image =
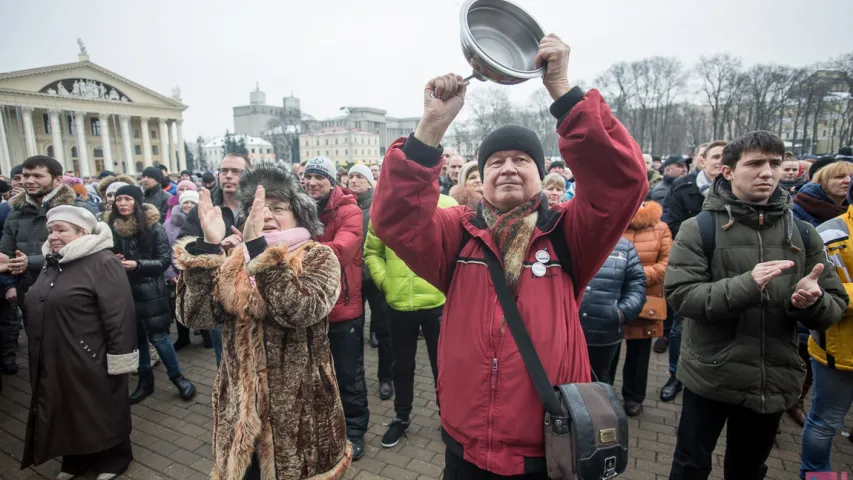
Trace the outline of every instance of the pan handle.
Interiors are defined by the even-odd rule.
[[[473,72],[472,74],[467,77],[463,79],[463,81],[466,85],[470,83],[470,80],[475,79],[477,79],[483,81],[483,78],[479,76],[476,72]],[[430,97],[432,98],[436,98],[433,91],[430,92]]]

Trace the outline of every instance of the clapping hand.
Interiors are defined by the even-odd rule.
[[[818,263],[808,275],[799,280],[795,288],[795,291],[791,298],[792,304],[795,308],[802,309],[808,308],[817,302],[824,292],[819,285],[818,281],[824,269],[824,264]]]
[[[259,237],[263,234],[266,203],[265,188],[260,184],[256,190],[255,197],[250,211],[245,223],[243,233],[243,238],[247,243]]]
[[[203,187],[199,195],[198,211],[199,219],[203,233],[205,242],[214,245],[220,245],[225,236],[226,229],[221,210],[218,206],[214,207],[212,203],[209,190]]]
[[[9,266],[10,259],[7,255],[0,253],[0,273],[6,273],[10,271],[10,264]]]
[[[21,275],[26,272],[28,265],[28,256],[21,252],[16,250],[16,257],[9,259],[8,263],[10,272],[15,275]]]
[[[242,233],[236,227],[232,226],[231,228],[232,234],[226,237],[221,243],[222,248],[227,252],[239,245],[242,241]]]

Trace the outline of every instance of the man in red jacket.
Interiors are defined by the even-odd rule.
[[[424,113],[414,135],[396,140],[386,153],[371,212],[375,233],[409,265],[414,272],[447,294],[438,354],[438,397],[440,401],[442,433],[447,448],[445,478],[481,479],[496,475],[546,479],[543,434],[544,409],[508,329],[483,257],[486,247],[503,260],[506,276],[535,347],[552,384],[591,381],[587,351],[577,312],[584,290],[618,241],[649,190],[641,150],[595,89],[585,93],[570,86],[567,75],[569,47],[552,34],[541,41],[536,63],[548,63],[543,82],[554,101],[549,110],[557,119],[560,153],[578,181],[575,199],[549,209],[541,191],[545,155],[534,132],[518,126],[504,126],[487,136],[479,148],[478,161],[485,194],[475,213],[465,206],[438,209],[441,146],[439,142],[463,105],[467,86],[460,76],[451,74],[431,79],[424,89]],[[562,234],[571,258],[571,275],[564,272],[550,240]]]
[[[363,340],[364,316],[361,290],[362,276],[363,217],[355,195],[351,191],[336,184],[337,169],[330,159],[323,157],[315,157],[306,163],[303,180],[305,190],[317,203],[319,219],[324,226],[324,234],[317,240],[332,248],[341,265],[341,293],[334,308],[329,316],[329,328],[328,335],[347,426],[347,435],[353,447],[353,460],[359,460],[364,454],[364,436],[368,427],[369,415],[364,367],[364,344]]]

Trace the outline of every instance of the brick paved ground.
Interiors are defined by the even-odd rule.
[[[161,365],[156,368],[156,392],[141,404],[132,407],[134,430],[132,436],[135,460],[125,477],[142,480],[167,478],[200,480],[207,478],[211,467],[211,389],[216,371],[213,351],[195,345],[178,353],[185,375],[196,383],[199,393],[193,401],[185,403],[179,400]],[[376,377],[377,351],[367,346],[366,364],[370,394],[371,425],[366,438],[366,456],[351,467],[345,478],[363,480],[386,478],[395,480],[440,478],[444,460],[444,447],[440,439],[433,387],[423,341],[419,346],[419,365],[416,377],[413,424],[406,439],[392,449],[381,449],[380,439],[393,415],[393,401],[379,401]],[[675,442],[674,435],[680,408],[679,402],[667,404],[657,400],[657,393],[667,376],[666,356],[652,353],[648,398],[643,415],[630,421],[630,460],[628,472],[621,478],[643,480],[661,480],[667,477]],[[4,390],[0,397],[0,477],[7,480],[52,478],[59,472],[59,463],[54,460],[34,469],[23,471],[19,470],[29,397],[28,371],[23,367],[18,375],[3,377]],[[799,468],[801,429],[785,417],[775,450],[768,461],[770,469],[768,479],[795,480]],[[838,435],[833,451],[833,465],[837,471],[853,472],[853,443]],[[722,440],[715,453],[713,479],[721,478],[721,464],[724,444]],[[20,358],[27,354],[23,337]],[[200,337],[194,337],[193,342],[200,342]]]

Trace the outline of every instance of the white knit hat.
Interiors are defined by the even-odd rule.
[[[84,229],[89,233],[93,232],[97,224],[97,220],[91,212],[84,208],[67,205],[62,205],[53,208],[48,211],[46,216],[48,225],[53,222],[58,221],[63,221]]]
[[[304,174],[319,174],[327,177],[334,186],[336,184],[337,170],[333,161],[325,157],[314,157],[307,162]]]
[[[199,204],[199,193],[191,190],[187,190],[182,193],[179,198],[179,205],[183,205],[184,202],[189,201],[194,202],[192,203]]]
[[[348,175],[353,175],[351,174],[356,173],[366,178],[370,186],[374,186],[375,180],[371,171],[368,166],[359,163],[350,168]]]
[[[118,189],[129,184],[125,182],[114,182],[109,185],[105,191],[105,195],[112,193],[114,194]]]

